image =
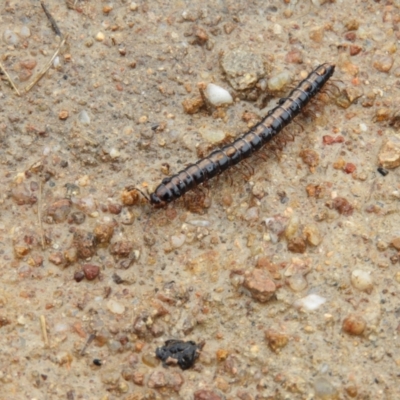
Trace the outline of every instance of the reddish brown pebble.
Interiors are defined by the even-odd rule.
[[[338,211],[339,213],[343,215],[348,216],[352,215],[354,210],[353,206],[344,198],[340,197],[336,197],[333,201],[332,203],[332,207]]]
[[[202,389],[203,390],[196,391],[194,394],[194,400],[221,400],[223,399],[214,392],[210,390]]]
[[[360,53],[362,49],[363,48],[357,45],[350,45],[349,50],[351,56],[354,56]]]
[[[37,63],[36,60],[32,59],[28,59],[20,62],[21,69],[22,68],[26,68],[24,69],[32,70],[36,67]]]
[[[93,280],[98,276],[100,272],[100,268],[98,266],[91,264],[84,264],[82,267],[82,269],[86,279],[91,281],[92,280]]]
[[[65,260],[63,254],[60,252],[50,253],[48,260],[53,264],[59,266],[57,265],[61,265],[65,263]]]
[[[343,169],[347,174],[351,174],[352,173],[356,170],[356,166],[352,163],[346,163]]]
[[[389,108],[385,107],[383,108],[378,108],[375,112],[375,114],[373,120],[379,122],[385,121],[389,119],[391,116],[392,112]]]
[[[392,67],[394,62],[394,60],[392,56],[388,55],[379,55],[374,57],[373,62],[373,67],[379,71],[381,72],[388,73]]]
[[[269,300],[276,291],[276,286],[274,282],[270,279],[266,271],[260,269],[256,269],[249,273],[248,273],[244,281],[243,286],[249,290],[253,298],[261,302],[265,302]]]
[[[74,273],[74,280],[77,282],[81,282],[85,276],[84,272],[82,271],[78,271]]]
[[[366,327],[366,322],[361,316],[354,314],[349,314],[344,320],[342,326],[343,331],[351,335],[361,335],[364,331]]]
[[[324,135],[323,138],[323,144],[328,145],[334,144],[336,143],[340,143],[344,142],[344,137],[339,135],[340,136],[333,137],[329,135]]]
[[[344,36],[346,40],[353,42],[356,40],[356,33],[352,31],[351,32],[347,32]]]
[[[66,221],[71,210],[72,202],[68,199],[62,199],[57,201],[56,201],[50,205],[48,209],[46,214],[50,217],[52,221],[56,223],[60,223]]]
[[[288,250],[294,253],[304,253],[306,250],[306,243],[303,238],[299,237],[292,238],[294,239],[289,240],[287,246]]]
[[[123,204],[127,206],[133,205],[137,203],[139,201],[140,195],[139,197],[139,192],[134,188],[129,187],[124,189],[121,195],[121,199]]]
[[[286,62],[290,63],[301,64],[303,61],[303,59],[301,51],[298,49],[294,49],[290,51],[289,51],[286,56],[285,59]]]
[[[265,332],[265,338],[268,344],[272,351],[277,352],[278,352],[284,347],[287,345],[289,339],[287,334],[280,333],[272,329],[270,329]]]
[[[120,214],[122,210],[122,206],[120,204],[112,203],[108,205],[108,211],[112,214],[116,215]]]
[[[196,38],[196,44],[202,45],[208,41],[209,37],[207,33],[203,28],[199,27],[195,27],[194,30],[194,35]]]
[[[59,112],[59,119],[62,120],[66,120],[69,116],[69,112],[67,110],[63,110]]]

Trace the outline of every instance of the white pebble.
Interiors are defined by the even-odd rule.
[[[224,131],[217,129],[211,129],[205,128],[199,130],[201,135],[204,140],[210,143],[219,143],[223,140],[225,139],[225,135]]]
[[[133,2],[132,2],[129,7],[131,11],[135,11],[139,8],[138,7],[137,3]]]
[[[352,272],[351,278],[351,282],[354,287],[359,290],[364,291],[368,291],[372,290],[373,286],[373,281],[372,277],[370,273],[366,271],[357,269]]]
[[[91,121],[90,122],[90,118],[88,114],[85,110],[82,110],[79,114],[78,118],[81,123],[85,125],[89,125]]]
[[[298,273],[294,274],[288,278],[288,283],[291,289],[295,292],[299,292],[307,288],[308,284],[306,279],[303,274]]]
[[[326,302],[326,299],[316,294],[311,294],[298,300],[294,303],[294,307],[302,309],[306,311],[311,311],[315,310],[320,307],[320,306]]]
[[[104,33],[100,32],[98,32],[95,37],[96,40],[100,42],[104,41],[105,37]]]
[[[360,130],[364,132],[367,132],[368,128],[366,124],[362,123],[360,123],[359,126],[360,126]]]
[[[290,75],[288,71],[284,71],[272,77],[268,80],[268,87],[270,91],[278,91],[280,90],[289,83],[291,79]]]
[[[107,303],[107,307],[109,310],[110,311],[115,314],[123,314],[125,310],[125,306],[122,304],[112,299],[110,299]]]
[[[59,68],[61,64],[60,61],[60,57],[58,56],[56,56],[53,61],[53,67],[57,69],[58,68]]]
[[[206,220],[189,220],[191,221],[187,221],[187,223],[193,225],[193,226],[202,227],[208,227],[210,225],[210,221]]]
[[[19,32],[19,36],[25,38],[27,38],[31,36],[31,32],[28,26],[24,25],[25,26],[22,26]]]
[[[118,158],[120,156],[120,152],[117,149],[113,148],[109,151],[111,152],[109,153],[111,158],[114,159]]]
[[[6,29],[3,34],[3,38],[4,42],[8,45],[14,45],[18,44],[19,40],[17,35],[12,31],[8,29]]]
[[[282,33],[283,29],[281,25],[279,24],[275,24],[273,28],[273,30],[274,34],[279,35]]]
[[[220,106],[233,103],[233,99],[229,92],[225,89],[221,87],[211,83],[209,83],[206,88],[205,94],[212,105],[216,106]]]
[[[186,235],[182,234],[178,234],[180,235],[175,235],[171,236],[170,240],[171,242],[172,247],[177,248],[181,247],[184,244],[186,239]]]

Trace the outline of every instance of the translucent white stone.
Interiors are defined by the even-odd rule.
[[[209,83],[206,88],[205,95],[206,93],[207,98],[212,105],[217,106],[225,105],[233,103],[233,99],[229,92],[225,89],[221,87],[211,83]]]

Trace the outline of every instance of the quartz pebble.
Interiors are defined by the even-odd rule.
[[[115,314],[123,314],[125,310],[125,306],[118,302],[112,299],[110,299],[107,303],[107,307],[109,310],[110,311]]]
[[[17,35],[12,31],[8,29],[6,29],[3,34],[3,38],[4,42],[8,45],[17,45],[19,41],[19,39]]]
[[[213,143],[219,143],[223,140],[225,139],[225,135],[224,131],[217,129],[213,129],[203,128],[205,129],[200,129],[200,133],[202,137],[206,142]]]
[[[359,290],[362,291],[370,292],[372,290],[373,286],[373,279],[370,273],[366,271],[358,269],[357,269],[352,272],[351,277],[351,282],[354,287]]]
[[[85,125],[89,125],[90,123],[90,118],[88,114],[85,110],[83,110],[79,113],[78,118],[79,122],[80,122]]]
[[[315,379],[313,383],[314,388],[316,396],[317,399],[326,400],[333,400],[337,399],[338,394],[336,389],[329,380],[324,377],[320,376]]]
[[[229,92],[225,89],[217,85],[210,83],[209,83],[206,88],[205,93],[210,103],[215,106],[220,106],[229,104],[233,103],[233,99]]]
[[[19,31],[19,36],[23,38],[27,38],[31,36],[31,32],[29,27],[25,25],[24,26],[23,25]]]
[[[323,304],[327,301],[326,300],[325,298],[316,294],[311,294],[298,300],[294,303],[294,307],[307,311],[313,311],[317,309]]]
[[[283,89],[290,81],[291,79],[290,75],[288,71],[284,71],[270,78],[269,78],[267,83],[269,91],[279,91]]]
[[[308,284],[306,278],[301,274],[295,274],[291,276],[290,276],[287,281],[291,289],[295,292],[299,292],[307,288]]]
[[[178,234],[180,235],[175,235],[171,236],[171,244],[173,248],[178,248],[182,246],[185,242],[186,239],[186,235],[182,234]]]

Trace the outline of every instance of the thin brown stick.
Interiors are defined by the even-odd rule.
[[[46,320],[44,315],[41,315],[40,317],[40,321],[41,329],[45,345],[46,349],[47,348],[49,347],[49,341],[47,333],[46,324]]]
[[[82,356],[83,356],[85,352],[88,347],[93,341],[96,337],[96,335],[95,333],[91,333],[85,344],[79,354]]]
[[[52,28],[57,36],[62,37],[61,31],[60,30],[56,22],[49,11],[48,10],[43,1],[40,1],[41,6],[47,17],[52,27]]]
[[[29,92],[40,80],[46,73],[50,68],[55,58],[58,54],[61,48],[65,43],[68,37],[68,35],[66,35],[62,40],[59,45],[55,52],[51,58],[45,66],[37,75],[34,80],[25,88],[25,93]]]
[[[39,181],[38,206],[38,220],[40,229],[40,233],[42,249],[43,250],[45,249],[45,245],[44,232],[42,218],[42,190],[43,186],[41,178]]]
[[[0,68],[3,72],[11,85],[16,92],[18,96],[22,96],[21,95],[18,89],[15,85],[9,74],[7,72],[4,67],[0,61]]]

